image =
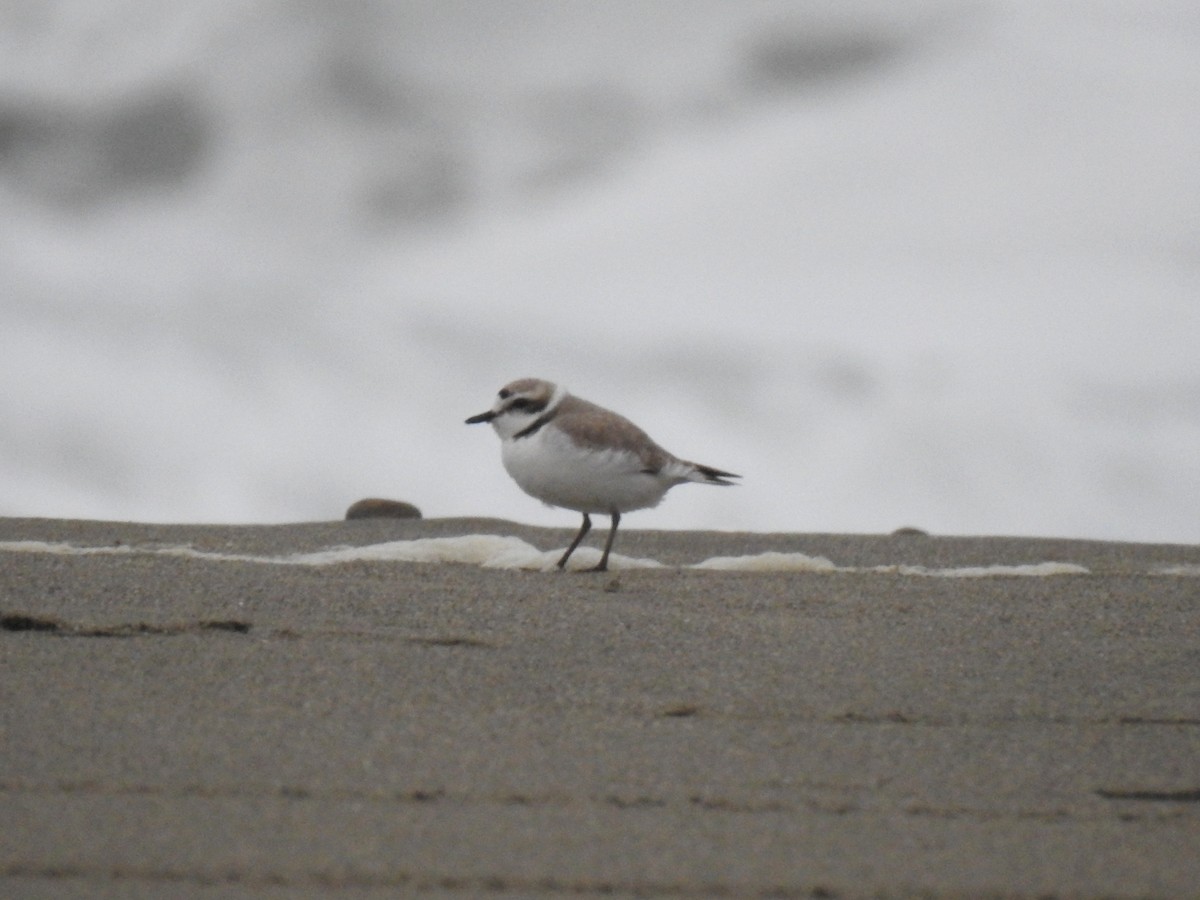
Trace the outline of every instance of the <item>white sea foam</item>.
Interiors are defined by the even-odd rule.
[[[1006,577],[1043,577],[1050,576],[1090,574],[1090,570],[1078,564],[1047,561],[1042,563],[1014,565],[998,564],[983,566],[942,568],[940,569],[909,565],[881,566],[873,567],[869,571],[915,576],[961,578]]]
[[[1166,576],[1200,577],[1200,564],[1175,564],[1173,565],[1163,565],[1151,569],[1151,574]]]
[[[783,571],[858,573],[865,572],[930,577],[957,577],[964,578],[1029,576],[1038,577],[1058,575],[1089,574],[1088,568],[1072,563],[1052,562],[1018,565],[996,565],[936,569],[923,566],[902,564],[867,567],[848,567],[838,566],[825,557],[815,557],[800,553],[766,552],[742,556],[713,557],[696,564],[690,568],[736,571],[776,572]]]
[[[283,558],[264,557],[203,551],[184,545],[138,545],[121,544],[97,546],[79,546],[64,542],[27,541],[0,541],[0,552],[57,554],[72,556],[99,555],[152,555],[175,556],[231,562],[281,563],[287,561]]]
[[[471,564],[486,568],[549,570],[555,567],[562,550],[542,551],[516,537],[478,534],[454,537],[401,540],[374,545],[338,547],[312,553],[294,555],[270,560],[306,565],[330,565],[361,561],[376,561]],[[609,567],[615,570],[642,568],[661,568],[662,564],[654,560],[614,554],[610,554]],[[568,568],[577,569],[593,566],[600,560],[600,550],[590,547],[581,547],[572,556]]]
[[[334,547],[319,551],[275,556],[231,554],[200,550],[184,545],[132,545],[78,546],[63,542],[21,541],[0,542],[0,551],[73,555],[152,555],[185,557],[210,561],[243,562],[274,565],[325,566],[361,562],[450,563],[474,565],[484,568],[547,570],[554,569],[562,550],[541,551],[519,538],[493,535],[466,535],[457,537],[401,540],[371,545]],[[608,564],[612,570],[663,568],[663,564],[654,560],[612,553]],[[593,547],[581,547],[572,555],[569,568],[574,570],[596,565],[602,553]]]
[[[477,534],[453,537],[404,540],[361,546],[341,546],[313,552],[271,556],[221,553],[196,549],[185,545],[132,545],[78,546],[63,542],[20,541],[0,542],[0,552],[48,553],[70,555],[157,555],[183,557],[212,561],[243,562],[274,565],[329,566],[360,562],[443,563],[472,565],[487,568],[547,571],[554,569],[562,549],[543,551],[517,537]],[[843,568],[825,557],[770,551],[756,554],[712,557],[683,567],[704,570],[754,572],[871,573],[926,577],[967,578],[996,577],[1037,577],[1089,574],[1090,570],[1079,564],[1056,562],[1016,565],[1001,564],[940,569],[904,564]],[[657,560],[612,554],[608,565],[614,570],[669,568]],[[572,557],[569,568],[576,570],[594,566],[601,554],[596,547],[580,547]],[[1199,575],[1200,567],[1185,565],[1154,570],[1157,575]]]
[[[56,3],[53,29],[0,14],[0,96],[19,98],[0,178],[0,420],[21,423],[0,441],[0,509],[9,515],[172,522],[266,522],[328,518],[364,495],[398,496],[437,516],[496,516],[561,527],[569,520],[521,496],[501,469],[494,439],[460,424],[508,377],[542,374],[629,416],[672,450],[746,475],[737,491],[683,487],[635,520],[640,528],[880,532],[911,522],[939,534],[1022,534],[1200,543],[1199,270],[1193,253],[1200,172],[1200,65],[1192,4],[1169,0],[1117,3],[613,2],[628,14],[597,15],[598,4],[544,4],[522,29],[494,29],[485,43],[460,23],[500,4],[371,1],[369,15],[345,16],[335,4],[160,3],[132,29],[122,16],[97,14],[132,2]],[[184,180],[116,164],[135,142],[97,139],[162,108],[198,110],[199,166]],[[354,91],[293,89],[319,80],[343,54],[364,84],[399,92],[404,104],[379,103],[368,119]],[[790,65],[788,52],[832,51],[833,66]]]
[[[810,556],[802,553],[767,552],[740,556],[722,556],[712,557],[696,564],[691,568],[731,571],[777,572],[782,571],[813,572],[830,572],[843,571],[827,558]]]

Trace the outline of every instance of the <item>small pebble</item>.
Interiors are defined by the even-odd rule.
[[[418,519],[422,518],[422,514],[418,508],[408,502],[376,498],[366,498],[356,502],[349,507],[345,515],[346,520],[375,518]]]

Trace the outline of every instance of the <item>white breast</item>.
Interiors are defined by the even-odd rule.
[[[526,493],[550,505],[582,512],[609,513],[613,511],[623,512],[655,506],[676,480],[642,471],[642,462],[634,455],[625,451],[584,449],[577,446],[550,422],[529,437],[504,440],[502,444],[502,461],[508,473]]]

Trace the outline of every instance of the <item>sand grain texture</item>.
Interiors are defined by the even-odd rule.
[[[880,573],[727,573],[678,569],[587,574],[487,570],[467,565],[359,562],[321,568],[139,554],[95,557],[0,551],[0,728],[0,894],[6,897],[254,897],[339,895],[781,897],[836,896],[1194,896],[1200,872],[1200,576],[1151,574],[1168,566],[1200,565],[1200,548],[1010,539],[626,532],[618,550],[672,564],[777,549],[825,556],[844,566],[1079,563],[1092,574],[1048,577],[932,578]],[[545,549],[563,546],[571,534],[488,520],[362,521],[250,527],[175,526],[0,519],[0,541],[66,541],[78,545],[190,546],[215,552],[279,555],[340,545],[474,533],[516,534]]]

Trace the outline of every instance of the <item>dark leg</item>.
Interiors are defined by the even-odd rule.
[[[588,514],[584,513],[581,528],[563,555],[557,563],[558,569],[564,569],[569,558],[589,531],[591,527],[591,521]]]
[[[601,560],[593,570],[596,571],[606,571],[610,552],[612,548],[617,530],[620,520],[620,513],[614,510],[611,515],[611,525],[610,529]]]

